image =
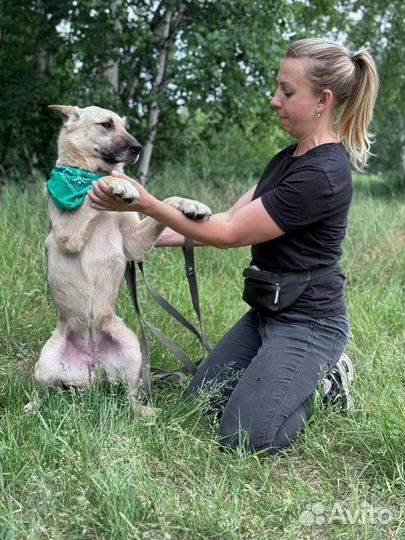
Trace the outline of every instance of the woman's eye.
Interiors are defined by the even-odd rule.
[[[292,93],[288,93],[286,92],[284,93],[287,98],[291,97],[293,94]]]

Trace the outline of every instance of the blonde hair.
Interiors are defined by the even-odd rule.
[[[349,154],[352,163],[356,169],[361,170],[366,166],[372,142],[372,137],[368,132],[368,128],[371,121],[378,90],[379,80],[375,64],[370,54],[363,48],[351,54],[344,46],[331,40],[311,38],[295,41],[289,47],[285,58],[303,59],[307,78],[311,83],[316,94],[328,88],[333,94],[336,114],[343,106],[343,110],[336,120],[336,129],[338,137],[344,144]]]

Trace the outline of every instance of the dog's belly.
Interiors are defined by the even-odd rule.
[[[87,333],[81,333],[74,331],[70,331],[66,338],[65,346],[61,353],[61,362],[70,368],[79,368],[82,366],[92,371],[103,363],[109,355],[114,355],[119,353],[119,344],[110,336],[100,333],[93,334]]]

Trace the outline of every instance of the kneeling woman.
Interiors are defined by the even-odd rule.
[[[350,160],[358,170],[366,165],[369,143],[367,133],[378,88],[378,77],[372,57],[363,49],[354,55],[337,43],[322,39],[304,39],[292,43],[279,70],[277,91],[271,102],[279,117],[284,130],[295,138],[296,142],[273,157],[257,185],[251,189],[228,211],[213,215],[209,221],[197,223],[152,196],[138,183],[133,181],[140,193],[139,203],[129,204],[112,199],[102,181],[95,184],[91,193],[94,207],[100,210],[124,211],[135,210],[151,216],[169,227],[161,236],[160,245],[182,245],[185,236],[204,244],[222,248],[252,245],[251,267],[246,273],[245,299],[253,306],[219,343],[200,366],[187,390],[190,397],[213,383],[220,383],[222,413],[219,434],[224,444],[236,444],[243,439],[252,450],[267,450],[271,454],[288,446],[302,429],[311,412],[315,391],[326,372],[330,382],[351,407],[346,383],[351,379],[353,367],[347,356],[343,354],[349,336],[349,325],[343,294],[344,276],[338,266],[353,192]],[[258,292],[263,284],[266,290],[267,300]]]

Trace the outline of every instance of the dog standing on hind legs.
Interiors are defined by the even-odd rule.
[[[135,163],[142,147],[126,130],[123,120],[113,112],[93,106],[81,109],[73,106],[52,105],[51,108],[63,116],[65,121],[58,140],[58,159],[54,177],[48,182],[50,229],[46,242],[47,266],[47,279],[57,311],[57,327],[43,348],[39,359],[34,368],[34,379],[43,386],[86,387],[100,367],[112,378],[126,381],[135,398],[139,390],[141,367],[141,353],[137,337],[115,313],[115,307],[127,260],[142,261],[152,249],[164,226],[150,217],[140,220],[136,213],[101,212],[92,208],[86,189],[78,196],[77,192],[94,175],[103,176],[112,194],[128,202],[136,201],[140,196],[128,180],[108,176],[114,168],[122,172],[124,163]],[[202,203],[178,197],[171,197],[165,201],[193,219],[209,219],[211,210]],[[59,190],[63,185],[64,191],[62,199]]]

